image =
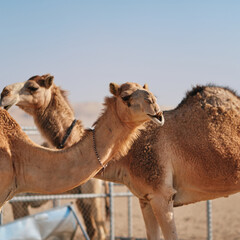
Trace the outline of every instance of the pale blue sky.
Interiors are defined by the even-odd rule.
[[[0,7],[0,89],[9,84],[26,80],[34,75],[49,73],[54,75],[56,84],[69,91],[71,102],[103,101],[104,96],[108,95],[108,83],[113,82],[122,83],[128,81],[137,82],[141,84],[147,83],[161,105],[174,106],[180,102],[186,91],[196,84],[214,83],[220,85],[229,86],[240,93],[240,1],[225,0],[211,1],[185,1],[117,0],[88,0],[84,1],[80,0],[0,0]]]

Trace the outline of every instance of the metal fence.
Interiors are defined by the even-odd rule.
[[[125,188],[124,191],[119,192],[115,192],[114,188],[121,186],[120,184],[108,183],[109,189],[109,193],[92,193],[92,189],[89,189],[89,193],[76,193],[72,194],[70,193],[66,194],[50,195],[36,195],[30,194],[18,195],[9,201],[8,207],[4,206],[1,214],[0,215],[0,225],[11,221],[15,219],[15,215],[21,216],[29,214],[28,210],[22,210],[29,207],[38,208],[41,208],[39,209],[35,211],[41,211],[42,205],[46,202],[52,202],[52,206],[55,207],[61,205],[61,202],[65,200],[75,200],[73,201],[88,199],[101,199],[103,200],[107,198],[109,199],[109,221],[106,221],[108,225],[108,234],[110,239],[115,239],[114,199],[115,198],[127,198],[127,211],[128,221],[127,219],[128,227],[128,235],[124,237],[132,238],[132,213],[131,204],[133,195]],[[40,135],[36,127],[21,127],[32,139],[36,140],[35,137],[36,135],[38,140]],[[84,212],[81,209],[81,215],[90,215],[89,209],[85,209]],[[13,205],[16,204],[15,209],[14,209]],[[82,220],[85,217],[81,216]],[[12,214],[10,208],[12,208]],[[25,211],[24,213],[20,211]],[[9,217],[9,215],[14,215]],[[101,207],[104,208],[104,206]]]
[[[53,206],[60,206],[60,200],[66,200],[75,199],[73,200],[82,199],[105,198],[109,198],[109,214],[110,212],[109,221],[109,239],[111,240],[115,239],[115,231],[114,204],[114,200],[117,196],[121,198],[123,197],[127,198],[127,227],[128,229],[126,238],[133,238],[132,229],[132,199],[133,195],[129,191],[119,192],[114,192],[114,188],[120,184],[108,183],[109,189],[109,193],[103,193],[99,194],[91,193],[72,194],[50,195],[42,195],[16,196],[9,202],[12,203],[16,202],[21,203],[28,202],[47,201],[51,200],[53,202]],[[212,202],[207,200],[206,204],[207,214],[206,213],[207,221],[207,240],[213,240],[212,233]],[[34,127],[23,127],[23,130],[29,135],[39,135],[38,130]],[[3,209],[3,213],[0,214],[0,224],[6,223],[5,222],[3,217],[4,213],[4,207]],[[90,214],[87,211],[86,214]]]
[[[109,233],[109,239],[113,240],[114,238],[115,240],[115,233],[114,228],[115,230],[114,211],[114,198],[119,197],[127,197],[128,199],[128,234],[127,238],[132,238],[132,218],[131,199],[133,195],[128,191],[129,192],[121,192],[115,193],[114,190],[114,186],[117,186],[117,184],[109,183],[109,194],[96,194],[92,193],[86,194],[74,194],[44,195],[22,196],[16,196],[8,202],[11,202],[9,203],[18,202],[41,201],[48,200],[53,201],[53,205],[58,207],[61,203],[56,200],[76,199],[80,199],[101,198],[107,198],[107,196],[110,200],[110,217],[109,224],[110,222]],[[1,224],[4,224],[2,213],[1,214]],[[4,207],[3,210],[4,212]]]

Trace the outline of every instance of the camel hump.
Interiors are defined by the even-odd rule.
[[[226,109],[230,108],[234,109],[236,106],[239,111],[240,103],[240,98],[235,91],[227,87],[223,87],[214,85],[210,84],[212,85],[201,85],[203,86],[198,85],[191,90],[187,92],[185,97],[180,103],[177,107],[177,109],[182,107],[184,106],[188,106],[193,104],[197,102],[196,101],[200,103],[202,108],[205,109],[206,106],[211,107],[222,107]]]
[[[6,110],[0,108],[0,127],[3,128],[3,132],[8,132],[12,130],[17,131],[17,130],[21,130],[20,126],[17,123]]]

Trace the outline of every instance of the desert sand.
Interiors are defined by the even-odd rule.
[[[226,198],[221,198],[212,201],[212,216],[213,240],[236,240],[240,239],[240,208],[238,205],[240,202],[240,194],[236,194]],[[207,239],[207,221],[206,202],[200,202],[186,206],[175,208],[175,216],[179,239],[186,240],[200,240]],[[128,237],[128,214],[127,205],[128,201],[126,197],[117,197],[114,201],[114,206],[115,236],[120,237]],[[83,120],[84,126],[89,127],[93,123],[99,113],[101,108],[101,104],[88,103],[88,106],[85,102],[84,104],[76,104],[74,108],[76,112],[76,117]],[[145,229],[143,220],[137,198],[132,196],[132,238],[146,238]],[[22,126],[34,126],[31,116],[30,117],[22,111],[15,107],[10,112],[19,123]],[[6,223],[13,220],[12,215],[11,208],[8,203],[4,207],[4,216],[3,221]],[[49,202],[42,207],[37,209],[30,209],[31,214],[48,209],[52,207],[52,202]],[[123,186],[115,186],[113,191],[120,192],[126,192],[127,188]],[[42,139],[38,136],[29,136],[36,142],[41,143]],[[82,239],[80,229],[78,229],[77,234],[74,240]],[[73,200],[61,200],[61,205],[66,203],[73,202]],[[108,227],[109,229],[109,222],[107,222]],[[79,216],[81,218],[80,213]]]
[[[214,240],[240,240],[240,208],[237,206],[240,201],[240,193],[226,198],[222,198],[212,201],[212,226],[213,230],[212,232]],[[207,225],[206,202],[201,202],[184,206],[175,208],[175,216],[179,239],[184,240],[203,240],[207,239]],[[124,238],[128,237],[128,199],[125,197],[116,197],[114,200],[114,208],[115,236],[119,238]],[[146,238],[145,229],[143,220],[137,198],[132,196],[132,238]],[[13,220],[10,204],[9,203],[4,206],[4,224]],[[29,208],[32,214],[52,208],[52,202],[48,202],[40,208],[35,209]],[[126,192],[127,188],[123,186],[114,186],[114,192]],[[78,230],[74,240],[83,239],[80,229]],[[61,200],[59,205],[62,205],[73,202],[73,200]],[[81,217],[75,205],[75,209],[80,219]],[[108,230],[109,228],[109,222],[107,222]]]

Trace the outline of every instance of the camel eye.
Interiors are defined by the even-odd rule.
[[[129,96],[122,97],[122,100],[126,102],[126,101],[130,101],[129,100],[131,96],[132,95],[127,95]]]
[[[144,99],[145,101],[146,102],[150,104],[152,104],[152,101],[149,99],[146,98]]]
[[[1,98],[5,97],[10,94],[10,91],[8,89],[4,89],[1,94]]]
[[[130,101],[129,101],[131,97],[131,95],[127,95],[129,96],[122,97],[122,100],[126,103],[129,108],[131,105]]]
[[[28,87],[28,88],[30,91],[35,92],[37,89],[38,91],[38,88],[31,86]]]

